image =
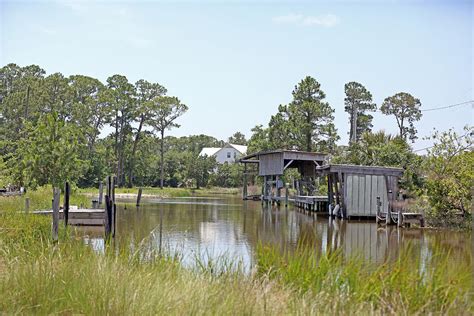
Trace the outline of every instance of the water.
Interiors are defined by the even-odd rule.
[[[458,260],[471,260],[472,252],[471,234],[449,230],[425,230],[413,228],[399,229],[395,226],[383,227],[376,225],[374,221],[350,221],[321,217],[314,218],[301,213],[292,207],[263,206],[261,202],[243,201],[237,196],[217,196],[204,198],[142,199],[142,206],[136,208],[133,200],[117,200],[117,238],[148,242],[149,246],[157,249],[162,248],[168,251],[177,251],[182,255],[184,264],[192,265],[197,257],[205,261],[225,257],[239,260],[247,270],[254,266],[256,246],[260,243],[271,244],[284,249],[293,249],[300,243],[308,244],[322,253],[339,248],[345,255],[359,255],[376,263],[396,259],[404,245],[410,244],[414,255],[424,260],[429,257],[434,245],[444,247],[450,252],[454,262]],[[100,239],[91,238],[89,242],[95,247],[104,246]]]

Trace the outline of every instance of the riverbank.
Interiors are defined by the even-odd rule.
[[[195,189],[193,188],[171,188],[167,187],[162,189],[155,187],[142,187],[142,197],[155,198],[163,198],[186,197],[199,196],[222,195],[232,195],[241,194],[241,188],[226,188],[216,187]],[[115,193],[117,198],[136,198],[138,193],[138,188],[116,188]],[[91,187],[86,189],[78,189],[77,192],[85,194],[89,196],[97,196],[99,190]]]

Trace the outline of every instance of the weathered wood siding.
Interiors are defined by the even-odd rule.
[[[280,153],[275,153],[263,155],[259,157],[259,176],[274,175],[282,175],[284,170],[284,166],[283,153],[279,152]]]
[[[345,174],[345,205],[347,212],[347,216],[375,216],[377,210],[376,201],[376,197],[380,196],[382,204],[382,212],[387,212],[388,208],[388,199],[386,182],[384,176],[378,175]]]

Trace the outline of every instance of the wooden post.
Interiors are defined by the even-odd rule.
[[[345,203],[346,201],[344,194],[345,194],[345,186],[342,172],[338,172],[338,179],[340,186],[339,198],[340,200],[340,207],[341,217],[346,218],[347,218],[347,211]]]
[[[69,182],[66,182],[65,184],[65,188],[64,195],[65,193],[64,200],[64,210],[63,208],[64,222],[65,226],[67,227],[68,223],[68,218],[70,205],[70,187]]]
[[[101,205],[103,200],[103,182],[101,182],[103,181],[99,182],[99,196],[98,201],[99,205]]]
[[[105,232],[106,242],[109,238],[111,229],[111,220],[110,216],[111,208],[111,177],[107,175],[106,180],[106,184],[105,205]]]
[[[139,188],[137,197],[136,206],[140,206],[140,202],[142,194],[142,188]]]
[[[380,196],[377,196],[376,199],[376,204],[377,208],[376,215],[376,222],[378,225],[379,221],[379,220],[381,212],[381,205]]]
[[[114,177],[112,179],[112,201],[111,220],[112,224],[111,228],[112,234],[113,239],[115,237],[116,221],[116,212],[115,193],[115,184],[117,180],[116,179],[118,178]]]
[[[247,184],[247,165],[248,164],[244,163],[244,167],[243,182],[243,199],[246,200],[247,200],[248,195]]]
[[[277,204],[280,205],[281,191],[280,179],[279,176],[276,176],[276,190]]]
[[[53,191],[53,201],[52,206],[53,210],[52,219],[52,238],[54,242],[57,242],[58,238],[59,215],[60,192],[59,188],[54,188]]]
[[[391,211],[391,199],[392,191],[390,190],[388,190],[387,199],[388,208],[387,209],[386,224],[388,225],[392,224]],[[388,186],[388,181],[386,175],[385,177],[386,181],[386,185]]]
[[[332,216],[332,212],[333,196],[333,186],[332,175],[330,174],[327,175],[328,187],[328,209],[327,209],[329,216]]]
[[[289,189],[286,185],[285,187],[285,207],[288,207],[289,193]]]
[[[403,223],[402,208],[400,207],[398,211],[398,217],[397,221],[398,227],[402,227]]]
[[[26,197],[25,200],[25,213],[27,214],[29,213],[30,201],[28,197]]]

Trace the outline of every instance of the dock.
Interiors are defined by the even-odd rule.
[[[349,219],[371,219],[380,224],[398,224],[399,227],[408,226],[415,223],[424,226],[424,219],[423,214],[410,212],[403,208],[404,201],[399,192],[399,181],[405,171],[401,168],[378,166],[369,166],[328,163],[328,155],[323,153],[288,150],[273,150],[260,152],[248,155],[240,159],[240,163],[244,164],[243,195],[243,200],[256,200],[260,195],[248,195],[247,184],[255,185],[257,177],[263,178],[260,200],[264,203],[279,204],[284,200],[287,207],[290,201],[299,209],[312,214],[318,214]],[[285,178],[285,171],[289,168],[298,169],[299,179]],[[294,196],[289,195],[290,185]],[[319,191],[325,186],[324,193]]]
[[[77,226],[105,226],[106,214],[104,209],[77,209],[71,208],[68,213],[68,225]],[[47,215],[52,216],[54,210],[39,210],[31,212],[34,214]],[[64,222],[64,212],[61,208],[59,211],[59,220]]]

